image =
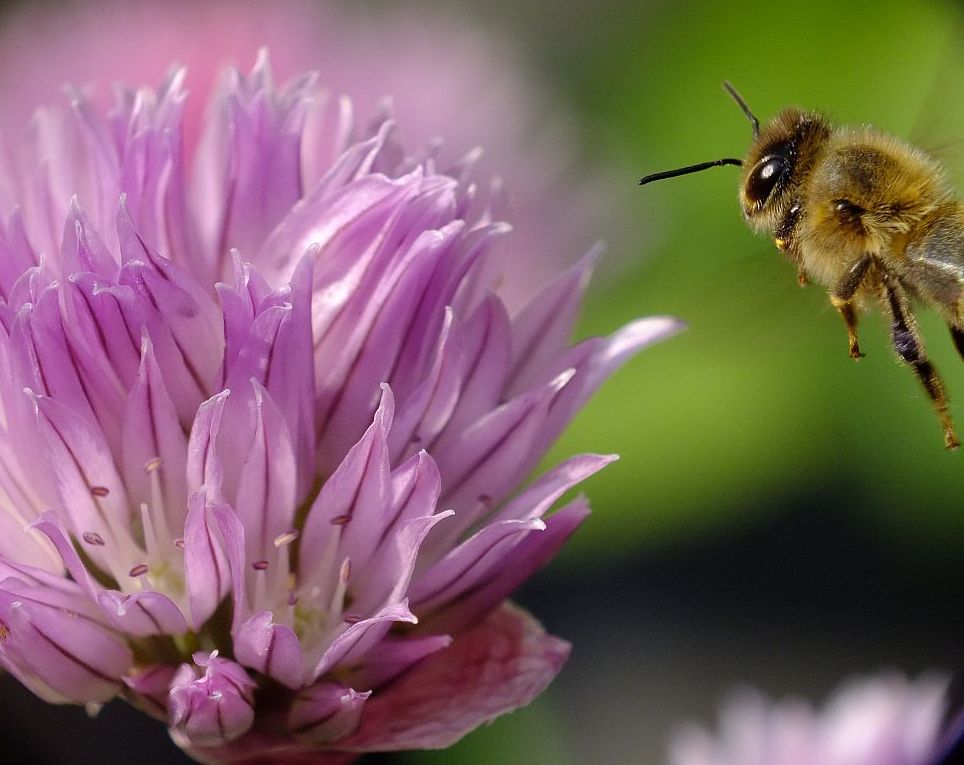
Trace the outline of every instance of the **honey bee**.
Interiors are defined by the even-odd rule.
[[[725,158],[649,175],[639,180],[640,185],[724,165],[743,167],[739,197],[744,219],[755,232],[767,234],[797,269],[801,287],[811,280],[828,287],[830,300],[846,325],[850,357],[862,358],[857,331],[858,311],[875,303],[890,323],[891,340],[899,358],[914,371],[936,410],[948,450],[959,447],[942,379],[927,356],[911,302],[926,304],[943,316],[959,355],[964,359],[964,206],[945,179],[939,163],[917,148],[871,127],[834,126],[819,113],[792,107],[784,110],[762,127],[739,93],[728,83],[723,84],[752,124],[753,139],[745,159]]]

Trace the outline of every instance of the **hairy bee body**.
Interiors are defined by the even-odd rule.
[[[789,110],[768,126],[750,151],[740,195],[745,217],[755,231],[772,235],[776,243],[799,268],[806,278],[832,288],[863,255],[870,252],[882,260],[915,298],[931,304],[950,322],[962,323],[960,298],[964,277],[964,208],[957,200],[938,163],[917,148],[870,127],[832,127],[822,116]],[[780,138],[769,133],[772,125],[784,131],[790,122],[794,131],[807,133],[807,143],[799,148],[810,154],[804,159],[798,157],[793,184],[788,183],[780,200],[775,199],[758,210],[759,202],[747,197],[746,189],[755,167]],[[854,299],[864,306],[877,296],[877,281],[871,273],[858,290]]]
[[[814,280],[829,289],[830,298],[846,324],[851,358],[861,358],[857,334],[858,311],[876,304],[889,322],[892,342],[899,358],[913,369],[936,409],[948,449],[959,446],[941,379],[927,357],[911,304],[921,302],[936,310],[946,322],[958,352],[964,359],[964,207],[947,181],[939,164],[920,149],[871,127],[834,126],[821,114],[788,107],[762,127],[741,97],[727,83],[727,88],[754,126],[754,137],[745,159],[723,159],[644,177],[640,184],[732,163],[743,167],[739,198],[744,218],[753,231],[769,236],[797,268],[801,285]]]

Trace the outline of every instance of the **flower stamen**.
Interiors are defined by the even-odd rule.
[[[296,529],[292,529],[277,536],[273,541],[275,548],[279,548],[290,544],[298,539],[301,533]]]

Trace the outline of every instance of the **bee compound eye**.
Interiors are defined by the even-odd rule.
[[[754,168],[750,175],[746,185],[746,196],[753,202],[759,205],[766,201],[783,175],[786,164],[785,158],[779,155],[769,155],[760,160]]]

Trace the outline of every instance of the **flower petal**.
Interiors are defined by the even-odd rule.
[[[194,666],[184,664],[172,680],[170,692],[170,734],[181,747],[220,746],[243,735],[252,726],[254,715],[252,691],[256,685],[239,664],[217,657],[216,652],[211,655],[195,654],[195,662],[203,668],[203,674],[198,677]]]
[[[380,535],[377,531],[387,522],[391,496],[390,469],[388,458],[387,436],[394,414],[394,399],[389,388],[383,385],[381,402],[371,425],[324,484],[309,512],[302,535],[299,580],[312,581],[319,573],[319,567],[326,558],[323,553],[333,533],[340,533],[344,556],[350,557],[355,568],[360,568],[368,561]]]
[[[455,540],[490,512],[514,486],[518,484],[532,468],[534,458],[533,443],[539,436],[552,401],[566,386],[572,377],[571,369],[540,388],[506,403],[482,418],[456,438],[441,440],[434,451],[443,480],[442,506],[455,508],[456,516],[452,523],[446,524],[443,534],[434,535],[429,545],[433,559],[439,549],[450,549]]]
[[[318,746],[340,739],[354,732],[357,727],[362,713],[363,705],[371,695],[371,691],[361,693],[355,690],[333,682],[321,682],[301,692],[292,704],[287,719],[286,725],[296,736],[310,744]]]
[[[225,390],[201,404],[198,408],[191,431],[188,445],[187,466],[187,485],[189,490],[193,492],[205,487],[207,493],[217,500],[222,496],[223,469],[216,448],[218,435],[227,398],[230,394],[230,390]]]
[[[490,569],[490,576],[477,583],[473,589],[462,593],[458,599],[448,602],[433,614],[425,616],[419,625],[413,630],[413,634],[428,634],[440,632],[456,634],[476,623],[509,596],[536,571],[548,562],[588,516],[589,508],[584,498],[578,498],[544,519],[546,527],[544,531],[531,531],[516,544],[507,560],[511,560],[511,565],[495,566]]]
[[[361,664],[346,673],[345,678],[353,687],[377,688],[385,685],[430,655],[451,645],[453,639],[448,635],[431,635],[426,637],[404,638],[387,637],[378,644],[376,648],[367,653]]]
[[[428,657],[382,692],[374,694],[364,707],[361,724],[356,733],[338,743],[338,748],[350,751],[386,751],[400,749],[433,749],[447,747],[478,726],[529,702],[542,692],[560,670],[569,653],[569,644],[547,634],[533,618],[517,607],[506,604],[471,631],[458,637],[452,645]]]
[[[183,614],[173,601],[161,593],[150,591],[127,594],[112,590],[99,593],[98,602],[113,626],[128,634],[137,636],[160,635],[181,635],[187,631],[188,626]]]
[[[685,325],[673,317],[655,316],[631,322],[607,338],[592,338],[574,346],[557,361],[559,369],[576,369],[572,380],[553,402],[539,439],[533,449],[532,455],[542,454],[555,440],[574,415],[608,377],[643,348],[673,336],[684,329]],[[536,460],[531,460],[528,465],[534,467]]]
[[[123,426],[123,446],[122,455],[125,481],[134,502],[147,504],[154,514],[166,514],[166,525],[174,530],[182,528],[187,506],[187,487],[184,467],[187,461],[188,441],[180,424],[174,405],[169,396],[149,338],[143,337],[141,365],[127,402]],[[151,485],[156,480],[160,489],[157,496],[152,496]]]
[[[495,569],[499,569],[514,547],[530,533],[540,533],[547,527],[541,519],[534,518],[526,520],[506,520],[488,524],[420,575],[410,591],[413,607],[420,613],[430,612],[438,606],[458,599],[464,592],[473,590]]]
[[[46,444],[45,456],[56,478],[61,510],[70,531],[76,535],[96,534],[107,543],[89,550],[92,559],[105,571],[111,572],[117,578],[139,562],[139,549],[133,539],[129,525],[130,513],[124,485],[102,433],[90,425],[88,421],[59,402],[45,396],[32,396],[40,431]]]
[[[212,505],[208,503],[201,492],[195,492],[190,498],[184,533],[184,566],[188,589],[191,614],[191,625],[197,630],[213,614],[221,600],[229,590],[232,578]]]
[[[6,667],[36,692],[38,688],[48,689],[42,696],[51,701],[77,703],[102,703],[114,697],[120,689],[120,679],[133,662],[133,657],[125,643],[108,628],[93,620],[43,602],[44,591],[36,592],[34,587],[19,580],[8,578],[0,582],[0,622],[4,637],[0,642],[0,654]]]
[[[234,635],[234,649],[237,660],[242,664],[274,679],[293,690],[302,687],[305,675],[304,660],[299,641],[293,630],[285,625],[275,624],[271,612],[265,611],[251,617],[240,625]]]
[[[132,700],[138,707],[154,718],[166,722],[168,718],[168,709],[169,691],[173,678],[177,671],[176,667],[164,664],[158,664],[146,667],[137,668],[130,674],[123,678],[124,682],[134,693]]]
[[[352,624],[339,634],[326,649],[310,674],[311,679],[316,679],[328,672],[340,663],[351,663],[380,641],[395,622],[402,622],[414,624],[418,621],[408,608],[407,600],[397,603],[389,604],[371,617]]]

